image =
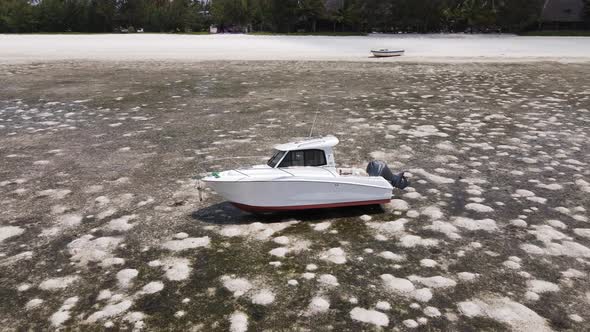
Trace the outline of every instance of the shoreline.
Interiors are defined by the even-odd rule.
[[[258,31],[243,33],[211,33],[207,31],[177,32],[135,32],[131,33],[111,32],[76,32],[72,31],[50,32],[26,32],[0,33],[0,35],[19,35],[23,36],[30,35],[124,35],[238,35],[261,36],[308,36],[331,37],[347,37],[370,36],[418,36],[439,35],[452,36],[450,35],[462,36],[504,36],[541,37],[590,37],[590,30],[532,30],[534,31],[512,32],[483,33],[447,32],[404,32],[400,33],[390,32],[292,32],[276,32]]]
[[[265,62],[278,62],[291,63],[295,62],[358,63],[393,64],[470,64],[528,64],[547,63],[570,64],[579,64],[590,63],[590,57],[582,58],[529,57],[515,58],[469,57],[416,57],[406,56],[391,58],[377,58],[369,56],[366,58],[346,58],[336,59],[314,58],[288,59],[202,59],[172,58],[145,58],[140,60],[123,58],[119,59],[76,58],[60,59],[0,59],[0,66],[42,64],[87,63],[99,63],[106,64],[110,63],[121,64],[146,64],[155,62],[165,64],[180,64],[213,63],[217,62],[232,63],[252,62],[256,63]]]
[[[391,63],[395,62],[444,63],[510,63],[539,62],[582,63],[590,61],[590,43],[580,43],[581,37],[525,37],[513,35],[466,35],[462,34],[442,35],[392,35],[378,34],[370,36],[294,36],[272,35],[208,35],[114,34],[77,35],[0,35],[0,64],[65,61],[122,61],[126,62],[147,61],[199,62],[208,61],[334,61]],[[405,49],[406,54],[398,58],[374,59],[369,51],[376,48],[394,48]]]

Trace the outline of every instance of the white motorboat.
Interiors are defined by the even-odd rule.
[[[259,165],[220,172],[215,172],[201,180],[209,187],[239,208],[248,211],[255,212],[310,209],[381,204],[391,201],[394,186],[404,188],[407,184],[407,180],[402,174],[394,176],[383,162],[375,161],[369,164],[368,174],[362,175],[346,174],[336,168],[333,148],[339,141],[334,135],[310,139],[275,146],[275,152],[265,165]]]
[[[371,50],[371,53],[376,57],[389,57],[400,56],[404,54],[406,52],[403,50],[394,50],[384,49],[380,49],[378,50]]]

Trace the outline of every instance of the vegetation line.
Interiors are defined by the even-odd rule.
[[[590,30],[544,30],[542,31],[529,31],[521,33],[521,35],[526,36],[590,36]]]
[[[556,8],[559,18],[568,13],[567,23],[555,22],[541,14],[547,11],[548,0],[316,0],[0,0],[0,33],[77,32],[209,32],[211,27],[216,32],[241,32],[338,35],[352,35],[371,32],[522,32],[545,29],[544,24],[569,29],[558,33],[542,31],[529,33],[535,35],[588,35],[577,31],[590,28],[590,0],[576,0],[580,5],[574,14],[570,8]]]

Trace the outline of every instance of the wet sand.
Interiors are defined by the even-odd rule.
[[[0,202],[2,209],[0,216],[0,318],[5,329],[103,328],[213,330],[328,330],[417,329],[430,330],[583,330],[590,318],[590,220],[590,159],[590,66],[549,62],[506,64],[386,64],[338,62],[43,62],[0,66]],[[208,190],[200,201],[194,178],[208,171],[236,167],[232,161],[212,159],[230,156],[268,156],[274,144],[306,136],[317,111],[316,133],[337,135],[336,160],[339,165],[363,168],[372,158],[386,160],[392,169],[409,171],[413,184],[386,206],[256,216],[239,211]]]

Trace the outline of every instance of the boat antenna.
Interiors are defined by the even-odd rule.
[[[313,131],[317,118],[319,112],[316,111],[315,114],[314,121],[313,121],[309,136],[310,137],[312,137]]]

